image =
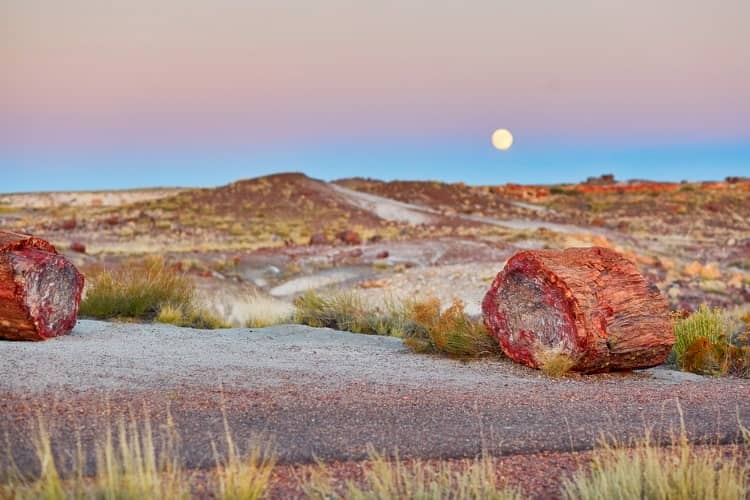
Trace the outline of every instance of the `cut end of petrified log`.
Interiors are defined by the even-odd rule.
[[[11,340],[41,340],[69,333],[75,325],[84,281],[83,277],[69,260],[56,252],[53,246],[43,240],[13,233],[0,232],[0,338]]]
[[[649,285],[629,260],[609,249],[592,247],[561,250],[522,251],[513,256],[495,279],[483,302],[483,314],[486,328],[499,342],[504,352],[513,360],[538,368],[549,358],[560,355],[568,357],[573,361],[573,371],[596,372],[650,367],[664,363],[671,350],[674,339],[667,303],[656,288]]]

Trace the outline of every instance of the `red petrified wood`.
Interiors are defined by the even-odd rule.
[[[573,370],[584,372],[597,372],[650,367],[664,363],[675,343],[667,303],[655,286],[649,286],[633,263],[613,250],[597,247],[560,250],[523,251],[514,255],[495,279],[482,304],[484,321],[488,330],[499,342],[504,352],[513,360],[538,369],[552,355],[561,354],[569,357],[574,361]]]
[[[69,333],[75,325],[84,282],[84,278],[67,258],[58,254],[55,248],[46,241],[26,235],[0,231],[0,339],[15,340],[42,340],[52,337]]]

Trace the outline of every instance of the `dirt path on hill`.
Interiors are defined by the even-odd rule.
[[[703,378],[663,369],[625,374],[602,375],[553,380],[505,360],[462,361],[409,353],[399,339],[351,334],[299,326],[283,326],[257,330],[202,331],[159,325],[137,325],[82,321],[72,335],[40,343],[0,342],[0,435],[8,436],[18,465],[33,468],[34,460],[28,430],[38,412],[44,414],[56,441],[72,446],[77,431],[90,444],[115,415],[147,408],[157,422],[170,407],[181,433],[186,461],[190,467],[209,467],[213,462],[210,443],[222,435],[222,406],[240,443],[260,432],[273,439],[283,463],[309,462],[316,457],[328,460],[357,460],[366,457],[368,444],[391,453],[397,449],[402,457],[449,458],[474,456],[483,449],[502,455],[591,449],[603,433],[622,439],[639,436],[649,427],[657,440],[680,428],[681,414],[690,438],[697,442],[731,442],[738,436],[738,422],[750,423],[750,384],[747,380]]]

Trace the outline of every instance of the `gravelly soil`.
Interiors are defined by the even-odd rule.
[[[637,373],[601,375],[554,380],[500,358],[469,362],[408,353],[398,339],[359,335],[298,326],[284,326],[258,330],[201,331],[158,325],[137,325],[81,321],[72,335],[42,343],[0,342],[0,435],[7,435],[20,467],[34,469],[28,430],[38,412],[43,413],[61,449],[73,444],[76,429],[89,445],[115,415],[148,409],[154,421],[162,421],[168,406],[182,435],[182,449],[189,467],[210,467],[213,462],[210,443],[222,436],[222,407],[239,443],[259,433],[273,439],[283,464],[308,463],[316,457],[326,460],[359,460],[366,458],[368,445],[390,453],[398,450],[403,458],[458,458],[475,456],[484,449],[498,455],[591,450],[603,433],[622,439],[640,436],[650,427],[658,441],[679,429],[681,414],[689,437],[696,442],[733,442],[738,435],[739,422],[750,423],[750,381],[738,379],[707,379],[661,368]]]

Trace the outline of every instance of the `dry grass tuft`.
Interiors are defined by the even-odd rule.
[[[10,481],[5,485],[0,485],[0,497],[21,500],[42,498],[49,500],[82,499],[114,499],[133,500],[151,498],[171,500],[188,498],[190,494],[189,478],[185,475],[177,453],[178,438],[170,415],[167,420],[167,435],[158,452],[151,428],[150,420],[146,418],[143,430],[139,428],[133,416],[127,423],[124,418],[119,421],[116,437],[110,426],[103,440],[96,445],[96,475],[92,478],[83,477],[83,450],[79,440],[77,447],[77,458],[74,471],[70,478],[63,478],[57,466],[50,436],[42,418],[38,418],[38,426],[33,438],[37,459],[40,465],[40,475],[34,479],[25,479],[16,469],[10,476]]]
[[[230,324],[226,322],[216,314],[204,308],[191,305],[173,306],[175,305],[167,304],[161,307],[155,319],[156,322],[170,324],[181,327],[188,327],[200,329],[208,329],[231,328]]]
[[[362,482],[349,481],[343,488],[336,488],[330,474],[322,463],[309,468],[306,475],[307,479],[302,485],[305,496],[311,499],[348,499],[357,500],[402,499],[437,500],[447,499],[458,500],[520,500],[524,498],[515,490],[498,484],[495,474],[496,466],[495,460],[487,455],[475,460],[465,460],[458,464],[451,464],[446,461],[431,465],[418,460],[408,464],[398,460],[390,461],[378,453],[371,452],[370,465],[365,471]]]
[[[391,303],[387,304],[384,310],[373,308],[359,294],[352,292],[341,292],[326,296],[310,291],[299,297],[295,302],[296,310],[294,316],[295,323],[303,324],[315,327],[324,327],[357,333],[402,337],[409,334],[409,330],[414,326],[407,323],[405,311],[402,306]]]
[[[217,475],[214,498],[225,500],[256,500],[264,497],[268,489],[272,473],[276,462],[275,457],[269,445],[251,445],[246,455],[241,453],[234,439],[227,420],[226,415],[224,415],[226,458],[222,459],[215,445],[212,444],[216,463]]]
[[[488,334],[481,321],[468,317],[461,302],[456,300],[443,311],[439,300],[435,298],[405,303],[388,302],[383,309],[372,308],[356,293],[340,293],[329,296],[308,292],[296,300],[295,322],[316,327],[325,327],[357,333],[394,336],[404,338],[405,344],[415,352],[424,353],[439,353],[460,357],[475,357],[500,354],[500,350],[496,341]]]
[[[245,326],[249,328],[261,328],[276,325],[289,323],[293,322],[294,308],[287,303],[265,296],[256,293],[251,295],[246,306],[248,310],[246,315]]]
[[[193,304],[194,298],[194,283],[185,275],[168,266],[162,258],[147,258],[143,262],[126,265],[114,270],[105,270],[90,278],[92,284],[82,302],[80,309],[81,315],[102,319],[124,318],[131,319],[153,319],[164,306],[180,307]]]
[[[408,306],[408,312],[411,319],[418,325],[417,334],[406,340],[407,345],[417,352],[430,352],[443,353],[451,356],[466,357],[475,357],[500,354],[500,349],[496,340],[489,335],[481,321],[469,318],[465,313],[463,303],[457,299],[446,309],[442,312],[440,301],[435,298],[430,298],[423,301],[413,303]]]
[[[576,361],[569,355],[559,350],[546,348],[538,350],[535,355],[535,360],[541,371],[546,375],[550,377],[557,378],[567,375],[575,365]]]
[[[195,296],[195,285],[189,277],[170,266],[161,258],[147,258],[143,262],[123,266],[114,270],[103,270],[91,278],[92,284],[81,303],[80,315],[101,319],[154,320],[179,326],[208,329],[225,328],[230,326],[215,314],[198,305]]]
[[[744,500],[750,492],[747,478],[750,471],[739,456],[726,457],[721,450],[699,449],[689,445],[684,429],[681,436],[672,447],[661,447],[651,443],[648,436],[632,447],[604,444],[596,453],[589,470],[580,471],[572,479],[564,481],[563,490],[564,497],[569,500],[619,499],[690,500]]]

